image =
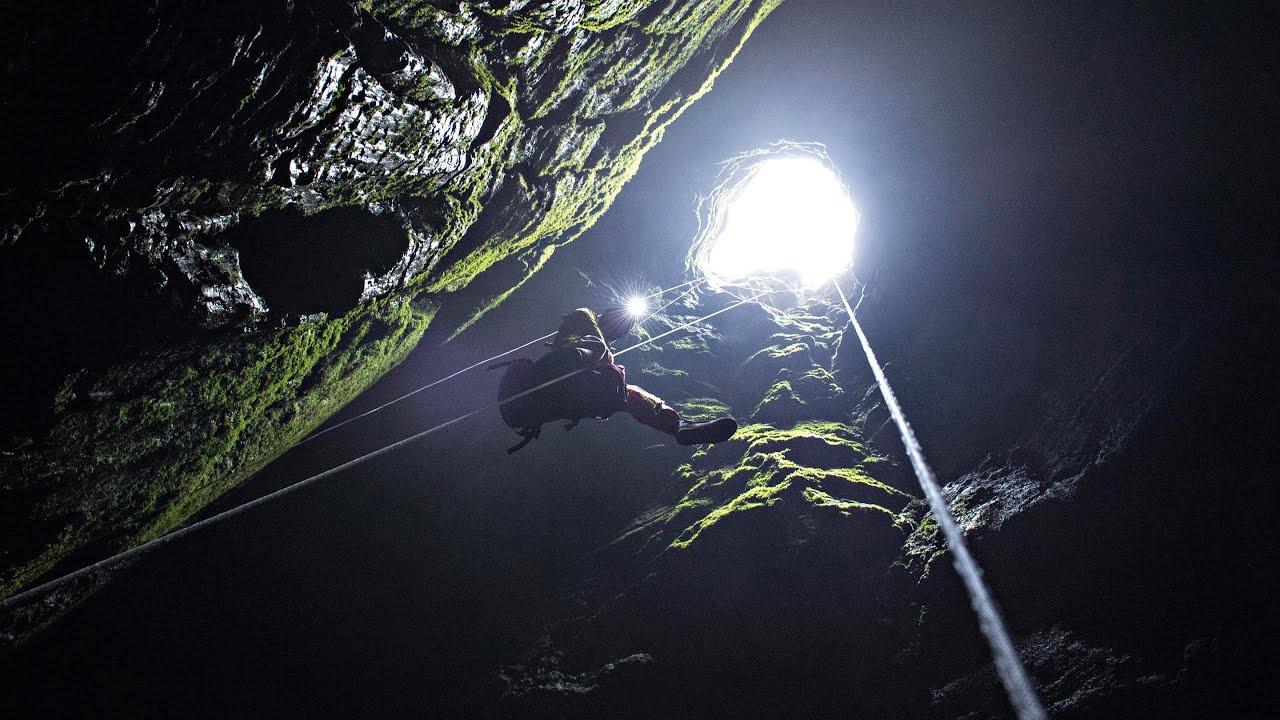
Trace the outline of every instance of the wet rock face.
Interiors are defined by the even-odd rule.
[[[1134,658],[1104,647],[1092,647],[1070,632],[1055,628],[1034,634],[1023,641],[1017,649],[1033,676],[1042,679],[1039,685],[1044,708],[1055,717],[1086,717],[1109,704],[1143,704],[1155,715],[1168,716],[1175,714],[1177,701],[1173,699],[1175,679],[1158,675],[1144,675]],[[988,667],[952,681],[934,692],[934,708],[940,716],[953,717],[994,718],[1006,716],[1007,711],[1001,700],[1002,691],[993,671]]]
[[[566,194],[536,179],[614,158],[649,125],[663,88],[702,47],[679,42],[720,38],[751,11],[752,3],[700,3],[700,9],[667,3],[602,4],[583,2],[528,4],[397,2],[351,4],[334,0],[303,3],[275,2],[236,7],[200,2],[131,3],[91,10],[42,4],[40,16],[7,28],[12,84],[3,115],[16,147],[4,186],[4,245],[57,244],[60,255],[83,258],[117,281],[144,294],[174,293],[185,316],[211,329],[270,310],[237,266],[221,234],[271,209],[289,207],[308,216],[336,207],[379,204],[383,212],[399,213],[406,230],[427,240],[405,247],[406,264],[421,267],[453,244],[474,218],[449,216],[497,187],[512,164],[545,194]],[[351,272],[375,270],[353,261]]]
[[[600,216],[669,123],[700,95],[776,2],[755,0],[530,3],[318,0],[240,4],[168,0],[83,7],[79,3],[47,2],[3,28],[7,87],[0,118],[10,133],[0,194],[0,305],[11,318],[9,342],[25,351],[6,355],[2,381],[15,390],[0,419],[5,444],[3,502],[14,533],[33,537],[0,562],[0,592],[11,593],[87,546],[114,550],[166,530],[281,452],[405,356],[450,294],[505,260],[514,271],[491,275],[495,306],[555,249],[579,235]]]
[[[292,206],[306,214],[437,187],[477,161],[473,153],[492,95],[473,76],[475,69],[446,57],[466,57],[483,34],[474,27],[468,44],[460,34],[450,46],[440,38],[458,20],[443,12],[409,41],[369,11],[342,2],[270,3],[233,7],[201,2],[134,3],[82,12],[52,4],[27,28],[9,28],[22,54],[13,67],[17,90],[5,108],[5,122],[25,139],[5,186],[5,243],[60,243],[64,253],[84,255],[125,286],[176,293],[187,316],[207,327],[222,326],[268,310],[231,260],[204,251],[228,246],[217,235],[270,208]],[[454,68],[450,78],[438,62]]]
[[[709,3],[360,3],[321,0],[229,6],[200,2],[137,3],[86,9],[56,1],[5,27],[10,87],[0,117],[11,131],[0,202],[6,220],[0,236],[0,306],[13,309],[12,337],[28,351],[6,361],[5,377],[24,377],[111,363],[159,337],[182,337],[316,313],[339,314],[433,274],[429,290],[455,290],[500,259],[525,252],[542,261],[549,246],[573,237],[600,215],[650,145],[773,3],[728,0]],[[3,424],[46,411],[55,379],[20,393]],[[333,297],[305,298],[279,289],[292,284],[334,287]],[[353,226],[348,208],[367,207],[372,217]]]
[[[969,379],[955,394],[965,398],[993,394],[1026,399],[1006,402],[1010,414],[961,436],[982,437],[986,456],[954,465],[943,490],[1005,613],[1047,707],[1059,717],[1197,717],[1231,708],[1251,708],[1254,701],[1238,691],[1267,649],[1255,639],[1259,623],[1268,623],[1254,599],[1266,582],[1255,568],[1263,540],[1250,528],[1257,507],[1270,505],[1273,488],[1248,482],[1264,459],[1253,451],[1250,402],[1221,403],[1251,371],[1249,331],[1234,319],[1225,289],[1204,276],[1179,284],[1166,275],[1133,272],[1121,293],[1094,279],[1093,295],[1064,291],[1045,304],[1045,332],[1021,332],[1015,337],[1037,339],[1039,369],[1021,369],[1004,357],[1005,373],[946,371],[947,364],[966,359],[943,328],[919,329],[920,360],[932,382],[901,383],[917,395],[904,403],[922,437],[948,437],[946,426],[927,417],[948,390],[947,376]],[[951,677],[936,679],[933,691],[937,715],[1009,716],[988,665],[982,672],[954,670]],[[919,596],[941,598],[951,570],[933,524],[918,525],[907,545],[905,561],[926,568]],[[947,641],[936,629],[960,619],[935,600],[931,620],[922,627],[929,644]],[[917,367],[890,369],[890,377],[910,377]],[[957,320],[977,313],[953,308],[946,311]],[[943,441],[935,458],[958,452]]]

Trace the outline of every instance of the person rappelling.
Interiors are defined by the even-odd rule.
[[[523,358],[492,366],[508,368],[499,385],[500,412],[505,422],[524,438],[507,452],[512,454],[538,437],[544,424],[558,420],[567,420],[566,430],[572,429],[584,418],[605,419],[623,409],[641,423],[672,436],[682,445],[708,444],[727,440],[737,432],[737,423],[731,416],[700,422],[683,420],[677,411],[652,393],[626,382],[625,367],[616,364],[609,343],[617,340],[630,331],[635,321],[625,308],[611,308],[598,314],[588,308],[580,308],[564,315],[547,353],[535,361]]]

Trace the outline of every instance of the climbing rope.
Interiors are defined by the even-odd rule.
[[[275,491],[171,532],[7,598],[0,600],[0,611],[5,611],[41,597],[76,579],[141,555],[150,550],[279,498],[400,448],[481,413],[522,398],[585,371],[584,367],[565,374],[505,399],[494,402],[439,424]],[[615,358],[650,344],[768,294],[761,292],[752,297],[744,299],[614,353]]]
[[[485,366],[501,358],[528,347],[552,338],[556,333],[553,332],[473,364],[444,377],[427,384],[360,414],[334,424],[310,435],[296,444],[302,445],[348,424],[372,415],[413,396],[477,368]],[[691,285],[696,286],[706,281],[703,277],[658,291],[642,298],[646,300]],[[695,288],[690,288],[640,321],[641,325],[651,319]]]
[[[846,295],[834,277],[833,282],[864,350],[891,415],[898,427],[910,461],[934,516],[954,557],[954,564],[969,594],[971,606],[978,616],[980,628],[992,652],[997,675],[1004,687],[1019,720],[1043,720],[1047,717],[1034,688],[1013,645],[998,608],[982,577],[982,571],[972,556],[941,492],[935,474],[926,462],[922,448],[907,420]]]
[[[691,295],[697,288],[697,284],[705,283],[705,278],[700,278],[685,285],[694,284],[694,285],[660,307],[647,315],[637,324],[642,327],[649,320],[657,316],[673,304]],[[676,286],[664,291],[645,297],[644,299],[658,295],[677,289],[683,286]]]
[[[481,366],[485,365],[510,354],[553,337],[556,333],[552,332],[497,355],[464,368],[449,375],[434,381],[392,400],[360,414],[313,433],[297,444],[301,445],[342,427],[346,425],[374,414],[406,399]]]

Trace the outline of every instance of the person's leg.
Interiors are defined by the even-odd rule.
[[[681,445],[687,445],[719,442],[729,439],[737,431],[737,422],[731,418],[719,418],[714,420],[694,423],[683,421],[676,411],[656,396],[634,385],[627,385],[626,410],[641,423],[673,436]]]
[[[656,396],[635,385],[628,385],[626,396],[626,409],[634,418],[643,424],[668,434],[675,435],[680,427],[681,419],[678,413]]]

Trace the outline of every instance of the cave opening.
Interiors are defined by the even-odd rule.
[[[377,276],[386,273],[402,259],[409,247],[409,238],[401,219],[393,214],[372,212],[364,208],[338,208],[307,216],[295,209],[272,211],[228,231],[219,238],[239,252],[241,269],[246,281],[263,299],[272,313],[303,315],[323,312],[333,315],[348,312],[360,302],[369,275]]]
[[[859,214],[847,190],[820,144],[780,143],[775,146],[737,156],[724,163],[719,184],[701,203],[701,231],[690,253],[689,263],[718,288],[745,286],[778,279],[794,289],[813,290],[852,266]]]

